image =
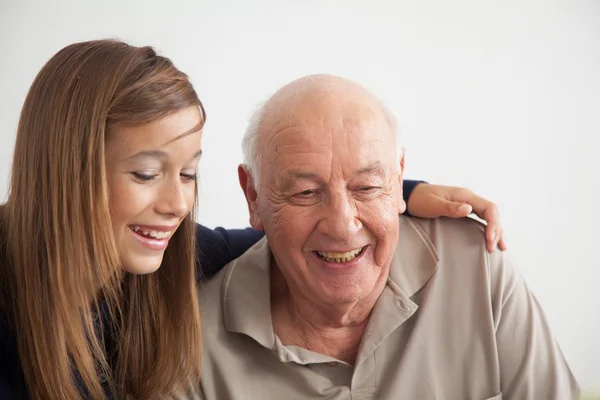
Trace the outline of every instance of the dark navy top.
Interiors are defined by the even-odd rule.
[[[203,279],[209,278],[216,273],[225,265],[242,254],[262,237],[265,233],[250,228],[229,230],[222,228],[211,229],[201,225],[197,224],[196,231],[196,237],[198,253],[196,258],[197,262],[198,275]],[[15,333],[11,328],[11,324],[6,313],[0,310],[0,400],[6,400],[10,399],[21,400],[29,399],[25,385],[23,372],[20,365]],[[409,197],[413,190],[421,181],[415,181],[405,180],[403,187],[404,198],[407,203]],[[0,282],[0,291],[2,291],[8,282]],[[6,266],[0,265],[0,269]]]

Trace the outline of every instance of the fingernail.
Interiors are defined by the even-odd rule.
[[[493,232],[491,236],[491,241],[495,241],[496,233],[497,232]],[[493,246],[496,247],[496,246],[497,245]]]
[[[458,210],[460,213],[465,212],[469,212],[471,211],[471,207],[467,204],[461,204],[458,208]]]

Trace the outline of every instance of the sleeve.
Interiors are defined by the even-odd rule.
[[[0,399],[17,399],[28,398],[26,385],[20,363],[18,354],[17,341],[13,330],[9,324],[9,317],[0,308]]]
[[[0,398],[3,399],[10,399],[23,398],[24,394],[19,395],[14,391],[11,389],[8,378],[6,378],[2,376],[0,376]]]
[[[422,183],[427,183],[423,181],[413,180],[404,180],[403,183],[403,196],[404,200],[408,205],[408,201],[412,193],[417,186]],[[408,212],[408,207],[406,207],[406,209],[404,213],[404,215],[411,216]]]
[[[492,277],[492,286],[494,314],[500,373],[501,387],[504,399],[535,399],[556,400],[579,399],[580,389],[552,333],[546,317],[539,303],[520,274],[517,273],[505,252],[487,253],[490,258],[490,273]]]
[[[251,228],[227,230],[219,227],[214,230],[196,223],[196,268],[197,276],[201,279],[209,278],[215,274],[228,263],[238,257],[254,244],[262,238],[264,232],[255,230]]]

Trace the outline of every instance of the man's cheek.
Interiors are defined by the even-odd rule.
[[[371,225],[380,226],[384,223],[386,225],[393,222],[398,219],[398,215],[397,210],[398,206],[392,198],[387,198],[386,200],[367,204],[359,210],[363,220]]]
[[[292,213],[287,212],[286,208],[282,208],[273,212],[273,213],[269,215],[265,221],[270,221],[273,231],[276,236],[272,239],[287,246],[288,246],[294,235],[296,235],[299,230],[294,223],[296,220]]]

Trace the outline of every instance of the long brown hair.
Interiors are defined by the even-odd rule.
[[[105,379],[117,398],[151,399],[168,397],[184,390],[192,382],[199,380],[201,359],[201,335],[194,266],[194,209],[171,238],[160,269],[156,273],[140,276],[124,273],[120,265],[112,231],[105,163],[105,140],[110,129],[123,124],[137,125],[151,122],[193,105],[198,106],[204,122],[204,109],[187,76],[177,69],[169,59],[158,55],[151,47],[135,47],[115,40],[96,40],[69,45],[52,57],[37,75],[26,98],[19,121],[8,201],[3,210],[6,228],[10,306],[18,339],[19,355],[30,395],[37,399],[80,399],[83,392],[95,399],[106,398],[102,386]],[[111,332],[116,351],[114,360],[106,354],[102,336],[97,332]],[[93,310],[99,307],[109,309],[107,321],[97,320]]]

